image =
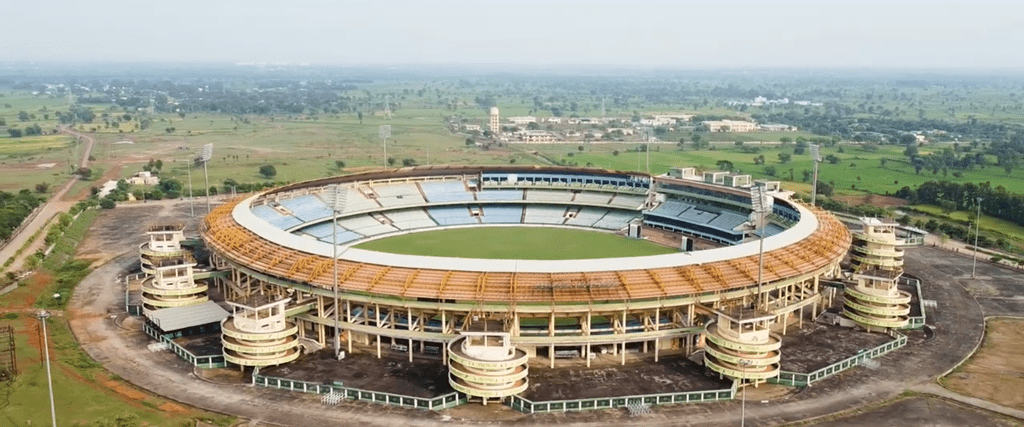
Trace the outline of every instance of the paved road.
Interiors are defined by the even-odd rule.
[[[37,216],[20,232],[11,238],[11,242],[0,251],[0,260],[5,260],[12,257],[22,246],[56,214],[67,211],[75,203],[70,201],[60,201],[79,179],[79,175],[72,175],[70,179],[45,203]],[[80,163],[85,168],[88,164],[88,159],[95,141],[93,138],[68,128],[61,128],[61,132],[86,140]],[[25,258],[34,253],[36,248],[40,246],[43,238],[39,238],[33,245],[16,258],[14,262],[7,268],[14,272],[19,269]]]

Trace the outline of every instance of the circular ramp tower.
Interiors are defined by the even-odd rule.
[[[274,300],[258,296],[239,301],[227,301],[233,308],[233,315],[222,322],[222,342],[225,361],[244,367],[248,366],[259,367],[277,365],[293,361],[299,356],[297,326],[285,318],[285,308],[290,298]]]
[[[462,336],[449,343],[448,347],[450,375],[449,382],[454,389],[470,396],[481,398],[484,405],[491,399],[501,400],[507,397],[521,393],[528,388],[528,355],[524,351],[516,349],[510,342],[510,333],[463,332]]]
[[[746,383],[759,384],[779,375],[781,352],[781,338],[770,331],[770,326],[775,317],[773,314],[755,313],[750,309],[743,312],[730,313],[718,312],[716,321],[709,324],[706,329],[706,342],[704,363],[706,367],[724,377]]]
[[[205,283],[194,281],[194,269],[197,264],[190,252],[182,247],[181,242],[185,240],[183,224],[157,224],[149,227],[146,232],[150,241],[141,244],[139,248],[140,267],[145,276],[141,283],[141,299],[144,313],[166,308],[182,307],[208,301],[207,293],[208,287]]]
[[[854,270],[852,278],[855,283],[847,286],[844,291],[844,305],[843,314],[868,331],[883,332],[891,328],[901,328],[909,324],[911,294],[898,289],[898,281],[903,272],[903,250],[899,247],[905,243],[896,237],[896,223],[874,218],[860,218],[863,225],[862,231],[853,233],[853,242],[850,257]]]
[[[201,303],[209,300],[207,294],[208,286],[204,283],[195,281],[193,275],[196,262],[189,254],[170,257],[163,257],[151,259],[147,273],[152,275],[144,280],[141,286],[143,309],[144,313],[165,308],[182,307]]]

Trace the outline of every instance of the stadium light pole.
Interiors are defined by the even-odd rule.
[[[757,302],[757,306],[760,306],[762,298],[763,265],[764,239],[764,216],[767,210],[768,202],[764,187],[760,186],[751,187],[751,197],[752,207],[757,216],[757,221],[755,224],[755,229],[759,237],[758,275],[757,282],[758,293]]]
[[[50,358],[48,348],[48,338],[46,326],[46,320],[50,317],[50,313],[44,310],[42,310],[36,314],[42,324],[42,328],[44,345],[44,354],[48,385],[50,406],[51,418],[53,427],[57,427],[55,412],[51,371],[50,364]]]
[[[973,259],[972,268],[972,273],[971,277],[976,278],[977,252],[978,254],[978,238],[980,231],[980,213],[981,203],[983,198],[979,197],[976,199],[977,203],[977,209],[976,228]]]
[[[816,198],[818,175],[818,164],[821,160],[819,148],[819,145],[815,144],[812,144],[809,146],[813,164],[813,172],[812,195],[812,206],[816,206]]]
[[[340,312],[338,282],[338,263],[337,236],[337,228],[338,212],[345,209],[347,202],[347,192],[343,191],[339,183],[335,188],[335,195],[333,207],[332,225],[333,261],[333,282],[334,304],[334,349],[336,359],[340,354],[340,319],[339,321]]]

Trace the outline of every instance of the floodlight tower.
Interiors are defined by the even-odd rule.
[[[758,275],[757,281],[758,291],[758,295],[757,306],[761,304],[762,297],[763,263],[765,220],[765,215],[770,208],[769,203],[768,196],[765,192],[765,187],[761,186],[755,186],[751,188],[751,195],[752,209],[756,216],[755,229],[759,237]]]
[[[391,137],[391,125],[380,125],[379,128],[379,136],[382,140],[383,151],[384,157],[384,168],[387,169],[388,165],[388,161],[386,143],[386,139]]]
[[[208,215],[211,211],[210,189],[208,177],[208,170],[207,166],[208,162],[212,159],[213,144],[207,144],[203,146],[200,158],[198,160],[203,163],[205,181],[206,189],[206,198],[208,211]]]
[[[336,358],[340,355],[340,334],[339,330],[340,324],[339,316],[340,308],[339,302],[338,263],[337,234],[337,229],[338,211],[344,211],[347,204],[347,191],[344,192],[340,184],[335,187],[332,222],[333,265],[334,315],[334,349]]]
[[[815,144],[811,144],[809,148],[812,159],[813,165],[813,172],[812,195],[812,205],[815,205],[816,201],[816,195],[818,175],[818,164],[821,160],[819,148],[819,145]]]

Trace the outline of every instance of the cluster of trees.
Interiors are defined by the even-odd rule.
[[[29,125],[24,128],[10,128],[7,130],[10,137],[15,138],[19,138],[25,136],[42,135],[43,131],[41,127],[37,124]]]
[[[922,184],[915,189],[905,186],[896,192],[894,196],[906,199],[911,204],[923,203],[941,207],[948,211],[977,209],[978,205],[977,199],[981,198],[981,211],[987,215],[1013,222],[1019,225],[1024,225],[1024,194],[1011,193],[1001,186],[993,187],[988,183],[960,183],[945,181],[931,181]]]
[[[6,240],[11,237],[12,232],[19,227],[25,218],[37,207],[43,202],[43,199],[35,195],[28,189],[24,189],[16,193],[12,193],[0,191],[0,240]]]

